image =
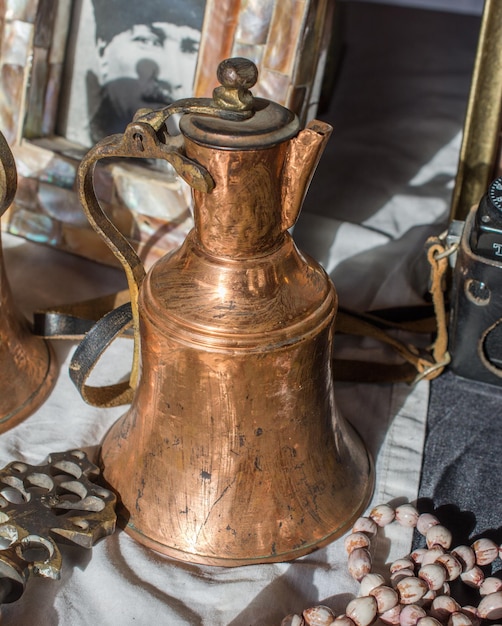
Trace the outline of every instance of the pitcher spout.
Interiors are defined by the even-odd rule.
[[[297,136],[290,140],[282,175],[282,190],[283,226],[284,230],[291,228],[297,220],[306,194],[318,163],[332,132],[332,127],[328,124],[314,119]]]

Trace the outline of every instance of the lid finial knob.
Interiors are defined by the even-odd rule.
[[[252,94],[249,89],[255,85],[258,77],[258,70],[255,64],[251,61],[247,59],[239,57],[235,57],[222,61],[219,65],[217,71],[217,78],[221,85],[214,90],[213,95],[214,103],[219,107],[226,110],[241,111],[252,110],[254,100]]]

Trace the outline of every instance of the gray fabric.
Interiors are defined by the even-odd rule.
[[[502,541],[502,503],[499,466],[502,455],[502,388],[461,378],[450,371],[431,383],[431,388],[427,422],[427,433],[418,503],[421,511],[433,512],[453,533],[453,545],[470,544],[480,536],[489,537],[500,545]],[[477,605],[480,599],[477,591],[457,582],[452,587],[455,598],[463,605]],[[501,569],[498,558],[493,564],[485,568],[486,575],[495,574],[500,577]],[[424,546],[424,538],[415,533],[413,546]]]
[[[502,387],[466,380],[449,372],[432,383],[428,414],[427,433],[420,490],[421,506],[429,509],[432,505],[437,509],[442,521],[454,530],[456,544],[468,542],[480,534],[490,536],[500,544],[502,540],[502,501],[500,483],[499,463],[502,456]]]

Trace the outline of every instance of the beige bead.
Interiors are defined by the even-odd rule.
[[[424,605],[430,605],[434,599],[435,599],[438,594],[438,593],[442,593],[442,590],[437,591],[430,589],[429,589],[423,597],[422,600],[421,604]]]
[[[378,526],[383,527],[390,523],[394,520],[395,516],[395,512],[393,508],[386,504],[382,504],[373,508],[370,513],[369,516]]]
[[[410,559],[405,558],[401,558],[393,562],[390,566],[390,572],[393,573],[404,569],[408,569],[413,571],[414,567],[414,562]]]
[[[390,579],[391,584],[393,588],[397,587],[398,582],[406,578],[414,577],[416,575],[412,569],[402,569],[395,572],[391,574]]]
[[[481,621],[479,617],[477,607],[467,605],[462,607],[461,611],[469,617],[473,625],[474,626],[480,626]]]
[[[403,606],[400,615],[400,626],[415,626],[420,618],[426,617],[426,612],[423,608],[419,606],[414,604]]]
[[[371,564],[372,566],[371,556],[368,550],[364,548],[357,548],[350,553],[348,557],[348,571],[353,578],[359,582],[363,577],[371,572]]]
[[[305,626],[305,622],[303,618],[303,617],[300,616],[295,614],[293,614],[286,616],[281,622],[281,626]]]
[[[360,581],[359,596],[365,596],[369,595],[371,591],[375,588],[385,584],[385,578],[381,574],[371,573],[364,576]]]
[[[333,623],[333,626],[355,626],[354,622],[348,617],[346,615],[342,615],[336,617]]]
[[[481,538],[473,543],[472,546],[476,556],[476,565],[482,566],[487,565],[493,562],[498,556],[499,547],[496,543],[491,540],[487,538]]]
[[[435,563],[437,559],[445,553],[444,548],[438,545],[436,545],[429,549],[424,553],[421,564],[422,566],[430,564]]]
[[[422,560],[424,555],[428,550],[425,548],[419,548],[414,550],[414,551],[410,553],[410,557],[416,565],[422,563]]]
[[[463,582],[469,586],[475,588],[479,588],[483,582],[485,577],[483,572],[477,565],[469,570],[462,573],[460,577]]]
[[[379,614],[384,613],[397,605],[399,601],[399,596],[395,590],[388,586],[382,585],[371,590],[368,594],[374,597],[377,603],[377,613]]]
[[[321,605],[320,605],[306,609],[303,613],[303,617],[307,626],[331,626],[335,618],[335,615],[332,610],[328,607]]]
[[[467,571],[473,568],[476,564],[476,557],[474,551],[471,547],[464,545],[460,545],[453,549],[450,553],[458,559],[462,566],[462,571]]]
[[[347,553],[350,554],[354,549],[361,548],[368,548],[370,545],[370,539],[366,533],[360,532],[355,532],[357,533],[352,533],[347,536],[344,541],[344,546]]]
[[[427,617],[420,618],[417,623],[417,626],[442,626],[441,622],[440,622],[436,619],[430,616],[425,616]]]
[[[502,617],[502,591],[499,591],[483,596],[478,606],[478,614],[481,619],[497,620]]]
[[[385,624],[392,626],[396,626],[400,624],[400,620],[399,618],[402,607],[399,603],[398,605],[379,615],[379,620]]]
[[[433,526],[428,529],[425,536],[427,545],[429,549],[434,546],[439,545],[445,549],[449,549],[451,545],[452,539],[452,534],[447,528],[440,524],[438,524]]]
[[[445,567],[438,563],[430,563],[432,564],[423,565],[418,572],[418,576],[426,582],[430,590],[436,591],[442,589],[443,585],[447,578],[447,572]]]
[[[364,532],[370,536],[374,536],[377,532],[378,526],[373,520],[368,517],[359,517],[356,521],[352,529],[352,533],[359,532]]]
[[[436,559],[435,563],[440,564],[446,568],[447,574],[447,580],[452,581],[456,579],[461,575],[462,571],[462,566],[459,560],[455,556],[450,553],[447,553],[440,556]]]
[[[416,524],[417,529],[422,535],[426,535],[429,528],[440,523],[437,517],[431,514],[425,513],[420,515],[417,521],[417,526]]]
[[[358,626],[368,626],[375,620],[377,613],[377,604],[375,599],[371,596],[367,596],[365,597],[359,597],[352,600],[348,603],[346,610],[346,615]]]
[[[472,626],[472,622],[469,616],[464,613],[460,611],[451,613],[446,624],[449,626]]]
[[[479,588],[480,595],[484,596],[498,591],[502,590],[502,582],[499,578],[493,577],[487,577],[482,583]]]
[[[443,595],[438,595],[433,601],[431,605],[430,611],[430,615],[441,622],[446,622],[450,614],[460,610],[461,608],[458,602],[449,596]]]
[[[428,590],[427,582],[413,576],[405,578],[397,582],[396,588],[399,594],[401,604],[414,604],[420,601]]]
[[[408,527],[416,527],[419,518],[419,514],[417,510],[413,505],[409,504],[404,504],[396,507],[395,514],[396,520],[401,526]]]

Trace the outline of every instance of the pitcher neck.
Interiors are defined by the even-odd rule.
[[[221,257],[240,259],[266,254],[281,244],[284,232],[281,199],[282,173],[287,147],[287,142],[262,150],[225,150],[205,147],[187,140],[186,145],[187,155],[201,164],[208,170],[215,182],[215,187],[211,193],[194,192],[194,216],[196,236],[200,245],[213,255]]]

